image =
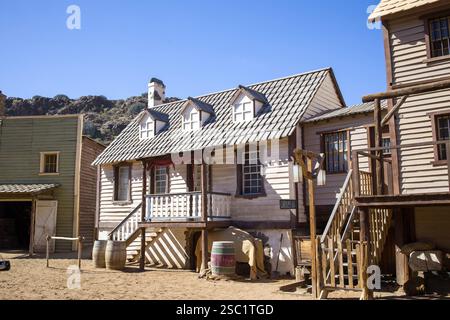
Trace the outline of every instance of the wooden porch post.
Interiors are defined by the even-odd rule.
[[[34,238],[35,230],[36,210],[36,199],[33,195],[32,202],[31,214],[30,229],[29,249],[29,254],[31,257],[34,253]]]
[[[378,148],[382,147],[382,129],[381,120],[382,122],[381,115],[381,106],[380,99],[374,99],[374,114],[375,136],[375,147]],[[382,160],[383,154],[382,150],[377,150],[376,153],[377,158],[376,163],[376,177],[377,195],[383,195],[383,162]]]
[[[373,298],[373,293],[368,289],[367,284],[367,268],[369,265],[369,255],[371,254],[370,245],[369,219],[369,208],[359,208],[360,226],[360,240],[366,244],[361,246],[361,251],[363,255],[362,258],[361,278],[363,283],[362,284],[363,288],[362,299],[366,300]]]
[[[202,161],[201,170],[201,197],[202,201],[201,204],[202,216],[202,220],[205,224],[205,226],[202,230],[202,258],[201,273],[204,273],[207,268],[208,258],[208,232],[207,228],[208,220],[208,205],[207,200],[208,202],[207,189],[207,165]]]
[[[143,159],[142,163],[143,167],[142,180],[142,193],[141,216],[141,222],[144,222],[146,215],[146,204],[147,182],[147,161]],[[146,228],[144,227],[142,228],[141,229],[141,234],[140,257],[140,269],[142,272],[145,268],[145,264],[146,256],[145,258],[146,240]]]
[[[317,279],[317,273],[318,273],[316,261],[316,249],[317,251],[316,244],[316,219],[314,189],[314,179],[308,179],[309,210],[310,233],[311,247],[311,259],[312,275],[311,273],[312,281],[312,294],[314,298],[319,298],[319,287]],[[307,159],[307,172],[313,172],[312,160],[309,156]]]

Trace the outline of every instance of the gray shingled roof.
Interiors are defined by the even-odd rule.
[[[374,108],[374,101],[369,103],[364,103],[347,107],[341,108],[319,115],[303,120],[302,123],[308,123],[315,122],[348,116],[373,112]],[[387,108],[387,103],[385,99],[381,103],[382,110],[383,109]]]
[[[193,103],[198,109],[206,112],[212,115],[214,115],[214,111],[213,106],[198,99],[192,97],[188,97],[188,99],[187,100]]]
[[[94,165],[119,162],[158,156],[178,152],[203,149],[209,147],[247,143],[290,136],[305,112],[325,78],[329,75],[334,79],[332,68],[328,68],[279,79],[255,84],[247,87],[267,97],[268,110],[251,121],[234,123],[232,117],[231,100],[239,89],[233,89],[197,97],[201,101],[213,106],[215,113],[215,120],[208,123],[199,130],[188,132],[182,130],[181,116],[181,109],[187,100],[182,100],[157,106],[153,109],[168,115],[170,123],[169,128],[150,139],[139,140],[139,124],[140,114],[135,118],[93,163]]]
[[[263,103],[267,103],[268,101],[265,95],[257,91],[242,85],[239,85],[239,89],[243,90],[245,92],[249,95],[254,99],[259,101]]]
[[[0,194],[32,194],[41,192],[53,189],[59,186],[58,184],[0,184]]]
[[[168,123],[169,121],[169,117],[168,115],[161,112],[159,112],[153,108],[151,109],[147,108],[149,109],[146,109],[153,118],[153,119]]]

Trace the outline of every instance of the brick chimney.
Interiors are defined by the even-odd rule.
[[[0,117],[2,117],[6,116],[6,96],[0,90]]]
[[[163,103],[165,99],[165,88],[164,82],[156,78],[152,78],[149,83],[148,86],[148,107],[151,108]]]

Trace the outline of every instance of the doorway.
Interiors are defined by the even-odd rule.
[[[16,202],[10,201],[12,202],[0,202],[0,249],[15,250],[28,250],[30,242],[30,234],[31,216],[32,204],[28,201],[20,201]]]

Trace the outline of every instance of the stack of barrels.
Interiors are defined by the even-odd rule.
[[[106,268],[114,270],[121,270],[125,268],[126,258],[127,255],[126,250],[126,245],[125,241],[100,240],[94,241],[93,252],[93,260],[95,268]]]

